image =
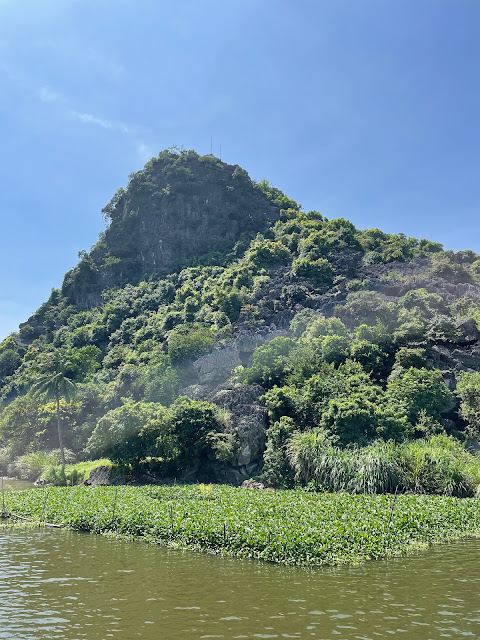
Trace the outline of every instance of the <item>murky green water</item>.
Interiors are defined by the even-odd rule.
[[[21,480],[14,478],[3,478],[3,487],[5,491],[12,490],[17,491],[26,489],[35,488],[35,486],[33,482],[26,480]]]
[[[480,638],[480,541],[471,540],[440,547],[414,557],[372,563],[356,568],[308,571],[189,552],[174,551],[141,543],[129,543],[59,530],[0,530],[0,638],[21,640],[136,638],[169,640],[215,638],[262,638],[371,639],[401,637],[405,639]]]

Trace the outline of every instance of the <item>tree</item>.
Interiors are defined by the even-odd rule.
[[[405,413],[412,424],[416,423],[422,413],[439,421],[444,412],[449,408],[453,395],[443,382],[442,375],[439,370],[428,370],[424,368],[417,369],[412,367],[404,372],[397,378],[390,380],[387,386],[387,393],[390,397]]]
[[[480,431],[480,372],[460,372],[458,379],[456,392],[460,399],[460,414],[468,424],[468,433],[470,437],[478,438]]]
[[[360,363],[366,372],[371,373],[376,379],[381,379],[388,370],[388,365],[389,355],[378,346],[378,345],[367,340],[357,340],[352,343],[350,350],[350,355],[352,359]]]
[[[99,419],[95,428],[85,448],[86,454],[93,457],[100,456],[107,456],[114,462],[137,465],[151,455],[161,457],[165,470],[178,455],[177,439],[169,422],[169,414],[167,409],[159,403],[152,403],[138,402],[125,404],[109,411]]]
[[[54,400],[56,403],[56,411],[58,435],[61,458],[62,472],[64,471],[65,463],[65,457],[63,441],[62,426],[60,410],[60,399],[63,397],[68,402],[76,396],[76,385],[67,375],[69,369],[73,364],[69,361],[64,359],[62,355],[59,351],[47,353],[41,366],[43,371],[41,376],[36,380],[31,388],[31,393],[33,396],[42,395],[48,400]]]
[[[211,434],[219,431],[219,425],[217,419],[217,407],[209,402],[193,399],[186,396],[180,396],[170,408],[170,416],[168,422],[173,433],[177,436],[180,450],[180,467],[187,468],[191,463],[204,457],[206,453],[211,447],[212,439]]]

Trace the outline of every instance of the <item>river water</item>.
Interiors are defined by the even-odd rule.
[[[14,478],[2,478],[2,485],[5,491],[12,490],[17,491],[27,489],[36,488],[33,482],[26,480],[21,480]]]
[[[192,552],[171,550],[146,544],[111,540],[98,536],[58,530],[18,529],[0,531],[0,638],[20,640],[81,639],[95,640],[140,638],[162,640],[222,638],[228,639],[279,638],[313,638],[327,640],[398,638],[417,640],[480,637],[480,541],[468,540],[435,548],[408,558],[371,562],[360,567],[319,570],[303,570]]]

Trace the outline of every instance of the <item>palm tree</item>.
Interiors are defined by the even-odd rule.
[[[59,351],[55,351],[47,354],[42,367],[43,371],[42,375],[35,381],[31,388],[30,392],[33,396],[44,395],[47,400],[56,402],[56,411],[58,435],[62,469],[64,473],[65,462],[65,458],[60,410],[60,400],[63,396],[67,402],[74,398],[76,394],[76,385],[71,379],[67,377],[67,372],[72,363],[64,359]]]

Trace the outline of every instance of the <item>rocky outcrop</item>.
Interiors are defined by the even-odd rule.
[[[84,485],[89,486],[99,486],[120,485],[125,483],[125,478],[122,474],[115,473],[114,467],[103,465],[92,469],[89,476],[84,482]]]
[[[472,318],[465,318],[456,322],[456,327],[458,331],[459,336],[456,343],[463,345],[471,345],[476,343],[480,341],[480,332],[477,326],[476,321]]]
[[[250,479],[244,481],[241,486],[243,488],[251,490],[259,490],[274,491],[275,489],[271,487],[268,487],[262,483],[257,481],[251,480]]]
[[[252,237],[280,218],[280,210],[250,179],[246,171],[237,166],[228,165],[211,156],[199,156],[193,152],[179,154],[163,152],[159,157],[151,160],[143,170],[132,175],[127,189],[118,191],[112,201],[103,211],[110,222],[100,242],[88,253],[84,253],[79,264],[65,276],[62,291],[72,303],[80,307],[88,307],[99,303],[102,290],[137,282],[143,277],[149,277],[153,274],[166,274],[190,264],[192,260],[216,252],[228,253],[243,234]]]
[[[264,329],[251,328],[239,330],[235,338],[211,352],[194,361],[188,371],[188,379],[189,385],[198,385],[206,391],[211,390],[226,382],[230,378],[233,369],[241,365],[250,367],[252,355],[256,348],[277,337],[289,335],[289,331],[276,329],[276,327],[268,327]]]
[[[228,462],[215,464],[213,470],[217,481],[238,484],[251,477],[254,472],[261,466],[266,438],[266,430],[268,426],[266,410],[260,399],[265,390],[259,385],[233,385],[216,392],[210,400],[227,412],[228,422],[224,431],[232,434],[235,439],[235,447],[233,456]]]

